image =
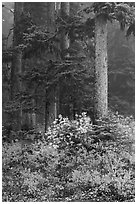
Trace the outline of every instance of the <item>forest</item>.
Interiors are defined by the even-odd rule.
[[[2,9],[2,202],[135,202],[135,2],[2,2]]]

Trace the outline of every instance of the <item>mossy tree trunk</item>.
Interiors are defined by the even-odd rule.
[[[100,117],[104,117],[107,116],[108,112],[108,65],[107,46],[107,20],[102,16],[97,16],[95,20],[95,60],[94,77],[95,81],[94,82],[94,122],[96,122]]]

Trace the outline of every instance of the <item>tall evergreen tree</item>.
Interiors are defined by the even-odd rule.
[[[105,2],[107,3],[102,2],[100,3],[93,3],[93,5],[84,10],[88,13],[94,12],[95,26],[95,61],[94,78],[95,82],[94,83],[94,120],[97,120],[98,118],[107,116],[108,108],[108,69],[107,67],[108,65],[107,60],[108,62],[107,51],[107,20],[111,21],[115,20],[119,21],[121,28],[121,29],[125,29],[127,25],[128,29],[127,32],[127,36],[133,32],[134,34],[134,5],[129,3],[124,2],[126,3]]]
[[[34,3],[28,2],[30,3],[25,3],[25,11],[28,16],[29,14],[31,18],[33,22],[33,23],[36,27],[35,32],[36,30],[35,35],[41,36],[41,34],[49,36],[53,36],[55,33],[55,28],[56,30],[55,23],[55,3],[53,2],[32,2]],[[49,91],[45,86],[45,100],[44,98],[45,104],[45,111],[43,110],[45,113],[45,129],[50,126],[57,116],[57,104],[55,95],[56,95],[55,87],[53,86],[51,87]],[[54,51],[50,48],[46,47],[43,42],[43,44],[40,44],[41,48],[39,47],[38,46],[39,54],[41,55],[38,56],[32,54],[33,61],[36,61],[36,64],[32,66],[35,66],[41,64],[42,67],[43,65],[43,61],[45,61],[45,73],[46,71],[46,66],[50,66],[51,62],[56,60],[56,57]],[[43,100],[39,99],[41,100],[37,100],[38,104],[36,106],[36,101],[35,103],[36,109],[37,107],[42,105],[43,106],[44,105],[39,102]],[[45,80],[46,84],[48,83],[46,79],[48,74],[47,72]],[[38,95],[39,94],[37,89],[36,91],[35,89],[36,95]],[[36,52],[33,49],[32,50],[32,52]],[[34,47],[36,46],[37,48],[37,44],[35,44]],[[39,117],[39,114],[36,115]],[[40,69],[39,72],[41,71]]]
[[[108,75],[107,77],[108,69],[108,65],[107,49],[107,19],[103,16],[97,16],[95,19],[95,61],[94,80],[94,117],[97,118],[107,116],[108,108]]]
[[[64,29],[61,34],[61,44],[62,58],[65,59],[68,55],[68,50],[70,42],[68,35],[68,34],[65,29]],[[64,19],[68,18],[70,11],[70,6],[68,2],[61,2],[61,16],[62,20],[66,20]]]
[[[19,95],[22,90],[22,86],[21,77],[20,79],[22,72],[22,50],[19,48],[17,48],[20,42],[22,34],[21,31],[21,27],[20,22],[23,12],[23,2],[16,2],[14,6],[14,22],[13,39],[13,56],[11,72],[11,100],[16,102],[16,97],[18,93]],[[22,109],[20,101],[19,100],[18,106],[15,112],[13,113],[12,114],[13,117],[12,118],[13,122],[15,119],[15,124],[14,122],[13,127],[15,129],[21,129],[22,121]]]
[[[49,105],[48,107],[46,103],[44,108],[48,110],[48,114],[47,115],[45,111],[45,130],[50,126],[57,117],[58,113],[58,90],[57,90],[58,88],[54,86],[51,91],[47,93],[48,97],[48,101]],[[47,23],[47,28],[50,33],[54,34],[56,30],[55,19],[55,4],[54,2],[50,3],[48,2],[47,4],[48,8]],[[57,57],[54,51],[53,50],[52,56],[51,54],[53,61],[56,60]]]
[[[69,56],[68,50],[70,45],[70,40],[68,34],[68,33],[64,27],[60,35],[60,40],[61,56],[61,60],[65,62]],[[60,16],[62,23],[64,20],[64,23],[69,16],[70,11],[70,7],[69,2],[61,2],[60,7]],[[60,80],[59,79],[58,86],[58,92],[60,92],[61,88],[60,86],[61,86]],[[62,109],[61,104],[59,104],[59,107],[59,108],[62,113]],[[61,94],[62,93],[58,93],[59,97],[59,103],[60,103],[60,98]]]

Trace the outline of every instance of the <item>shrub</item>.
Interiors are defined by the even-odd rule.
[[[134,148],[126,148],[133,145],[134,139],[134,122],[133,118],[125,118],[115,114],[111,115],[106,119],[101,120],[99,126],[94,126],[85,113],[80,116],[77,116],[77,120],[71,121],[67,118],[63,118],[60,116],[59,121],[55,121],[52,127],[46,132],[44,140],[42,132],[41,135],[41,140],[35,140],[30,143],[23,143],[23,141],[15,142],[10,144],[4,143],[3,148],[3,201],[21,201],[25,202],[32,201],[85,201],[94,202],[98,201],[102,202],[119,201],[129,201],[134,200],[135,163],[134,158]]]

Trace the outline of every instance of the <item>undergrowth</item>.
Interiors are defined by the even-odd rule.
[[[22,202],[63,201],[75,201],[82,202],[86,201],[91,202],[118,202],[135,201],[135,175],[134,142],[134,118],[130,117],[126,117],[116,114],[110,114],[108,118],[100,120],[96,126],[91,123],[89,116],[88,118],[84,112],[81,116],[77,116],[76,120],[71,121],[67,118],[63,118],[60,116],[58,121],[55,121],[52,127],[45,133],[39,133],[25,134],[25,137],[31,137],[31,142],[24,142],[26,138],[8,143],[9,142],[3,142],[2,156],[3,180],[2,186],[3,202]]]

